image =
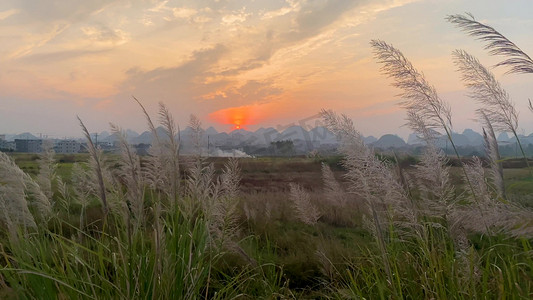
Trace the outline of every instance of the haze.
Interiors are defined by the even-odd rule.
[[[427,77],[443,98],[451,103],[455,130],[480,127],[473,121],[476,105],[469,99],[452,62],[451,51],[458,48],[467,50],[487,65],[493,65],[498,59],[487,55],[481,43],[465,35],[444,20],[446,15],[470,11],[479,20],[494,27],[528,53],[533,53],[533,20],[530,15],[533,5],[532,1],[365,1],[341,0],[183,1],[99,0],[95,1],[61,0],[49,1],[5,0],[0,3],[0,133],[39,132],[52,137],[81,136],[75,115],[80,116],[92,131],[107,130],[109,121],[140,132],[146,127],[141,111],[131,97],[135,96],[144,103],[148,111],[155,115],[158,101],[163,101],[171,110],[180,126],[186,126],[190,114],[196,114],[206,126],[214,126],[219,130],[229,130],[239,127],[253,130],[260,127],[281,126],[311,119],[321,108],[330,108],[354,117],[356,126],[366,135],[397,133],[405,137],[409,131],[403,127],[405,113],[397,107],[397,91],[390,86],[390,81],[379,73],[379,67],[372,57],[369,41],[377,38],[385,40],[401,50]],[[533,119],[526,107],[531,76],[504,75],[504,69],[495,69],[498,78],[509,92],[521,113],[520,126],[522,132],[532,132]]]

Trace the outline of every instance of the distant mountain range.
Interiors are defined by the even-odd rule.
[[[306,128],[299,126],[293,126],[278,130],[272,127],[249,131],[241,128],[228,133],[217,131],[213,126],[201,131],[200,147],[212,151],[219,149],[224,152],[234,149],[244,149],[248,151],[257,151],[271,147],[277,142],[289,140],[293,142],[292,153],[306,153],[312,150],[333,149],[338,146],[338,141],[334,134],[324,127]],[[378,139],[372,136],[364,137],[364,142],[368,145],[382,150],[395,149],[407,149],[423,146],[424,142],[414,134],[409,135],[407,142],[397,135],[385,134]],[[461,133],[452,133],[452,139],[457,147],[471,148],[475,151],[483,151],[483,136],[471,129],[466,129]],[[189,126],[178,133],[175,138],[180,140],[182,150],[186,153],[194,150],[193,131]],[[125,132],[129,143],[134,144],[151,144],[154,138],[150,131],[146,131],[140,134],[130,129]],[[118,140],[118,135],[104,131],[98,134],[98,142],[112,144]],[[27,132],[16,135],[6,135],[6,140],[11,141],[18,139],[39,139],[34,135]],[[510,138],[507,133],[500,133],[497,138],[500,145],[514,144],[514,138]],[[440,135],[436,142],[437,146],[446,149],[450,146],[446,136]],[[524,146],[533,145],[533,133],[527,136],[522,135],[518,136]],[[160,139],[169,139],[165,128],[159,127],[155,129]]]
[[[235,130],[229,133],[223,132],[218,132],[215,128],[210,127],[202,131],[202,138],[201,143],[203,147],[207,147],[209,142],[209,147],[236,148],[241,148],[247,146],[270,146],[272,142],[291,140],[300,148],[310,150],[326,145],[336,146],[338,141],[334,134],[325,127],[318,127],[307,129],[300,126],[292,126],[282,130],[278,130],[272,127],[266,128],[261,128],[255,131],[250,131],[243,129]],[[373,136],[364,137],[365,143],[379,149],[400,148],[423,145],[425,143],[413,133],[408,137],[407,142],[397,135],[391,134],[386,134],[380,137],[379,139]],[[483,136],[479,133],[471,129],[466,129],[461,133],[452,132],[452,138],[457,147],[479,147],[483,146]],[[150,144],[153,138],[151,132],[147,131],[139,134],[129,129],[126,134],[130,143],[135,144],[145,143]],[[188,127],[180,131],[180,135],[175,137],[181,140],[183,148],[187,149],[193,144],[192,137],[192,129]],[[114,142],[118,138],[113,134],[102,132],[99,139],[103,142]],[[509,137],[507,133],[502,133],[498,135],[498,140],[501,144],[510,143],[514,143],[514,139]],[[449,141],[445,135],[440,135],[436,142],[437,146],[444,148],[448,147]],[[525,145],[533,144],[533,133],[527,136],[519,135],[521,142]],[[156,129],[160,137],[166,137],[165,130],[160,127]]]
[[[315,146],[326,144],[336,145],[338,143],[336,138],[330,131],[323,127],[318,127],[307,130],[299,126],[293,126],[279,131],[274,128],[261,128],[255,131],[250,131],[243,129],[235,130],[229,133],[223,132],[219,132],[212,127],[202,130],[200,143],[204,147],[221,147],[225,148],[230,147],[259,146],[270,146],[272,142],[288,140],[297,141],[306,145],[311,149]],[[150,144],[153,140],[153,135],[150,131],[146,131],[140,134],[133,132],[126,132],[127,137],[129,142],[133,144]],[[180,140],[183,148],[190,148],[193,144],[193,130],[188,126],[175,137]],[[100,134],[99,140],[103,142],[113,142],[118,139],[117,135],[105,133]],[[158,136],[167,138],[166,131],[160,127],[156,129]]]

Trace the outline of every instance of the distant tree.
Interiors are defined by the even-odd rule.
[[[274,155],[279,155],[288,156],[294,154],[294,144],[292,140],[283,140],[279,141],[271,142],[271,148],[273,149]]]

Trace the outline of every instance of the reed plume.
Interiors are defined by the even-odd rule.
[[[451,111],[449,105],[439,97],[434,87],[428,83],[423,74],[418,71],[414,67],[400,51],[383,41],[377,40],[372,40],[371,45],[374,50],[375,57],[382,66],[381,69],[384,74],[394,79],[393,85],[403,91],[399,94],[404,100],[399,104],[411,114],[416,114],[418,121],[423,120],[425,128],[436,130],[440,129],[444,129],[451,140],[451,130],[452,126],[451,117]],[[420,124],[413,124],[412,120],[408,119],[408,125],[416,131]]]
[[[402,185],[397,181],[389,167],[375,156],[373,151],[365,145],[362,136],[355,128],[351,119],[344,115],[340,116],[330,110],[322,110],[321,115],[328,129],[340,139],[339,151],[345,156],[343,164],[347,170],[346,177],[350,183],[349,192],[363,199],[368,206],[372,219],[371,228],[379,246],[384,266],[390,285],[394,286],[393,274],[390,265],[382,223],[402,219],[402,224],[416,225],[416,217],[408,203],[407,197]]]
[[[374,155],[374,151],[365,145],[362,136],[355,128],[351,119],[344,115],[338,115],[332,111],[324,110],[321,113],[327,128],[340,139],[340,143],[339,150],[344,156],[343,164],[347,170],[345,177],[351,183],[347,190],[351,193],[365,200],[371,211],[379,211],[379,213],[387,215],[392,212],[398,217],[412,219],[412,215],[406,207],[407,199],[406,194],[402,186],[396,179],[391,169]],[[388,215],[383,219],[388,220]],[[384,185],[388,188],[383,189]]]
[[[222,191],[224,197],[235,199],[238,195],[239,191],[239,187],[241,179],[241,172],[238,159],[233,157],[232,157],[225,163],[223,173],[221,177]]]
[[[120,149],[120,165],[118,169],[118,176],[126,188],[126,203],[129,215],[135,220],[134,229],[138,229],[144,222],[144,184],[141,172],[140,158],[134,151],[128,142],[125,132],[119,127],[111,123],[110,125],[113,133],[118,136],[118,138]]]
[[[42,225],[46,225],[52,211],[52,207],[51,203],[49,199],[43,192],[40,186],[29,174],[23,173],[24,186],[25,186],[24,192],[30,211],[33,215],[35,220]]]
[[[236,240],[240,233],[239,224],[240,226],[240,216],[238,211],[240,182],[241,178],[239,163],[237,158],[231,158],[225,163],[223,172],[220,178],[220,192],[214,200],[212,206],[209,210],[210,211],[209,220],[209,226],[211,234],[216,244],[239,255],[252,265],[257,265],[257,262],[244,251],[239,245]]]
[[[504,199],[506,198],[504,181],[503,174],[503,168],[499,151],[498,143],[495,134],[494,130],[490,121],[486,114],[482,111],[480,112],[483,117],[484,126],[483,131],[484,142],[486,155],[489,161],[491,170],[491,175],[495,188],[497,192],[498,196]]]
[[[156,129],[154,124],[152,121],[150,116],[141,102],[136,97],[132,96],[133,98],[141,108],[148,124],[148,126],[153,136],[157,141],[159,140],[159,136]]]
[[[192,137],[195,153],[188,163],[187,191],[191,198],[198,201],[204,211],[207,212],[211,209],[212,202],[215,201],[221,191],[221,184],[215,180],[215,169],[213,163],[206,163],[206,158],[201,156],[201,151],[200,142],[202,130],[200,120],[194,115],[190,115],[189,126],[192,130]]]
[[[189,168],[188,171],[188,175],[186,181],[188,195],[194,200],[198,202],[192,206],[199,204],[204,211],[208,212],[212,206],[212,202],[218,197],[221,188],[219,182],[216,182],[215,177],[215,169],[213,163],[206,164],[203,160],[195,160]]]
[[[96,175],[83,167],[79,163],[74,163],[72,168],[71,177],[72,184],[75,197],[81,205],[81,209],[79,219],[80,232],[79,234],[81,237],[81,232],[85,225],[85,217],[86,209],[89,204],[90,198],[93,195],[97,196],[99,188],[95,182],[96,181]]]
[[[57,165],[54,158],[55,154],[52,141],[44,140],[42,146],[42,151],[39,155],[38,163],[39,165],[39,173],[36,180],[40,187],[42,191],[51,202],[53,197],[52,183],[56,176],[55,170],[56,172]]]
[[[36,224],[33,216],[30,212],[26,198],[25,192],[26,186],[26,181],[25,176],[27,176],[6,153],[0,152],[0,220],[4,226],[14,239],[16,236],[17,230],[19,226],[36,228]]]
[[[317,208],[312,204],[310,200],[310,195],[299,185],[291,182],[290,187],[290,198],[292,202],[292,206],[296,213],[297,218],[302,222],[309,225],[315,225],[320,217],[320,214]]]
[[[159,113],[160,121],[164,128],[167,138],[163,144],[166,153],[165,157],[166,163],[164,166],[167,171],[170,182],[171,192],[170,196],[173,206],[177,203],[179,195],[180,182],[179,159],[179,141],[176,140],[176,137],[179,133],[172,115],[164,103],[160,102],[159,105]]]
[[[180,141],[175,139],[179,133],[179,128],[177,127],[173,117],[169,110],[163,103],[159,103],[159,109],[158,114],[160,123],[163,127],[164,136],[159,132],[147,111],[138,98],[132,97],[139,105],[144,115],[153,138],[152,145],[149,151],[149,155],[143,163],[141,171],[142,177],[148,185],[157,193],[156,198],[156,206],[162,205],[161,200],[168,198],[171,210],[177,209],[177,205],[180,200],[180,182],[181,182],[179,157]],[[156,220],[162,211],[160,206],[156,211],[157,213]]]
[[[509,68],[508,73],[533,73],[533,60],[515,44],[508,39],[492,27],[476,21],[472,14],[467,13],[466,15],[457,14],[447,16],[446,20],[471,36],[486,43],[485,49],[488,50],[490,55],[496,55],[508,57],[504,60],[496,64],[495,67],[504,66]]]
[[[328,164],[323,162],[321,167],[322,175],[322,180],[324,184],[323,199],[320,203],[322,204],[320,208],[323,214],[323,221],[333,224],[343,224],[343,222],[350,222],[353,211],[347,207],[348,195],[345,190],[337,180]],[[359,210],[359,204],[356,204],[357,210]]]
[[[394,79],[393,85],[403,91],[398,95],[405,99],[399,104],[407,110],[408,121],[407,125],[420,135],[424,137],[430,147],[432,143],[433,130],[443,129],[451,145],[458,160],[462,163],[461,157],[452,138],[452,133],[451,110],[448,104],[438,96],[435,88],[427,82],[423,74],[416,70],[403,54],[397,49],[383,41],[377,40],[372,40],[371,44],[374,49],[374,53],[377,60],[382,65],[381,70],[389,77]],[[467,183],[475,198],[474,189],[463,166],[462,170]]]
[[[469,96],[483,106],[478,112],[482,110],[491,122],[496,131],[506,131],[515,133],[518,126],[518,115],[508,93],[503,89],[492,73],[479,62],[479,60],[462,50],[455,50],[452,54],[455,63],[462,75],[462,79],[465,84],[470,90]]]
[[[533,228],[531,225],[533,218],[533,212],[529,209],[522,207],[515,203],[501,201],[491,195],[489,186],[486,181],[484,168],[480,159],[475,156],[470,163],[465,165],[465,168],[469,177],[476,189],[475,191],[478,196],[478,203],[469,203],[459,206],[455,206],[451,219],[453,219],[450,230],[454,231],[458,228],[465,229],[471,232],[479,232],[487,234],[492,234],[500,232],[517,237],[529,238],[533,237]]]
[[[489,187],[487,184],[485,176],[485,171],[482,164],[481,160],[475,155],[469,163],[465,164],[465,168],[469,177],[473,184],[475,188],[475,192],[478,196],[478,198],[481,202],[477,203],[482,207],[483,207],[492,202],[495,201],[491,196],[489,192]]]
[[[483,174],[484,171],[480,160],[475,160],[467,166],[467,170],[477,188],[477,193],[481,196],[482,202],[475,206],[471,205],[457,206],[454,212],[452,230],[457,227],[464,228],[471,232],[479,232],[487,234],[493,234],[499,232],[517,237],[528,238],[533,238],[533,228],[531,225],[533,218],[533,213],[531,210],[512,202],[503,202],[491,197],[488,186],[485,181]]]
[[[417,182],[417,186],[421,194],[422,199],[421,203],[417,203],[422,213],[427,216],[440,217],[446,221],[450,210],[454,203],[454,189],[450,179],[450,167],[447,166],[448,160],[443,151],[434,146],[430,146],[425,149],[420,162],[416,166],[415,178]]]
[[[153,137],[152,141],[152,145],[149,151],[149,154],[143,167],[141,164],[141,174],[145,181],[151,189],[150,194],[154,202],[153,209],[153,214],[154,222],[153,226],[154,248],[154,261],[152,289],[154,296],[158,293],[159,280],[163,271],[163,262],[166,242],[163,230],[163,225],[161,221],[161,216],[163,212],[161,200],[163,194],[168,194],[165,188],[169,179],[166,172],[162,172],[166,164],[165,162],[164,147],[154,124],[150,116],[140,101],[140,100],[133,96],[133,98],[141,108]],[[169,122],[169,125],[174,122]]]
[[[59,194],[57,200],[56,204],[56,208],[58,208],[62,209],[67,212],[68,215],[70,212],[70,206],[72,199],[71,193],[68,186],[66,182],[63,181],[61,177],[57,176],[57,189]]]
[[[192,130],[191,134],[191,138],[193,143],[194,150],[196,155],[201,156],[202,156],[202,147],[201,143],[203,134],[202,125],[201,121],[199,119],[196,115],[191,114],[190,117],[189,122],[189,126]]]
[[[512,132],[518,144],[527,165],[529,166],[528,160],[517,133],[518,123],[518,115],[508,93],[503,89],[492,73],[487,69],[473,56],[462,50],[455,50],[453,53],[454,61],[462,75],[462,79],[465,84],[470,90],[469,96],[483,106],[478,112],[482,118],[481,111],[490,121],[496,131]]]
[[[164,148],[158,132],[150,116],[138,98],[134,97],[133,98],[141,108],[144,115],[153,138],[152,141],[152,145],[149,150],[149,154],[146,158],[145,162],[141,167],[142,176],[150,187],[160,193],[165,192],[165,189],[169,180],[166,172],[163,172],[165,164],[164,155]]]
[[[324,189],[326,199],[328,203],[340,208],[344,207],[347,201],[346,196],[344,190],[336,179],[330,167],[326,163],[322,163],[322,168],[321,166],[322,174],[322,178],[325,185],[325,191]]]
[[[96,176],[98,184],[99,191],[98,196],[101,201],[103,206],[104,216],[106,216],[109,211],[109,207],[107,199],[106,190],[104,183],[103,167],[102,166],[102,153],[93,142],[89,132],[86,127],[78,115],[79,122],[85,137],[87,141],[88,149],[90,156],[90,162],[93,171]]]

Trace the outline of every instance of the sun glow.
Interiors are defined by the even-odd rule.
[[[232,130],[245,129],[249,125],[255,124],[257,117],[255,113],[257,111],[251,106],[243,106],[241,107],[236,107],[224,109],[211,113],[209,116],[210,119],[218,123],[223,124],[232,125]]]

